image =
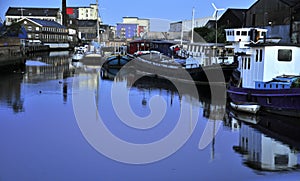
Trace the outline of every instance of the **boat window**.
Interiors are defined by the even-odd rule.
[[[248,67],[249,71],[251,67],[251,60],[252,59],[248,58]]]
[[[240,35],[240,33],[242,32],[238,31],[237,30],[236,35]]]
[[[292,50],[288,49],[279,49],[278,52],[278,61],[292,61]]]
[[[260,49],[260,54],[259,61],[262,62],[262,57],[263,51],[264,50]]]
[[[245,58],[243,58],[244,65],[244,69],[248,68],[247,67],[247,59]]]
[[[260,51],[256,50],[256,62],[258,62],[259,52]]]
[[[275,165],[283,166],[287,166],[289,162],[289,156],[287,155],[276,155],[275,158]]]
[[[242,36],[247,36],[247,31],[242,31]]]

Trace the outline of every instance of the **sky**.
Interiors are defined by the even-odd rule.
[[[206,0],[152,0],[148,1],[134,0],[128,0],[124,1],[118,0],[99,0],[99,4],[100,14],[104,24],[115,25],[120,22],[122,22],[122,17],[131,16],[142,18],[154,19],[156,23],[157,28],[165,26],[166,23],[183,20],[192,19],[192,12],[193,6],[195,9],[195,18],[208,17],[213,15],[214,9],[211,3],[213,3],[219,8],[248,8],[257,1],[255,0],[214,0],[210,1]],[[61,0],[0,0],[0,16],[4,21],[6,12],[9,7],[42,7],[61,8]],[[96,0],[67,0],[67,6],[75,7],[78,6],[88,6],[92,3],[96,4]]]

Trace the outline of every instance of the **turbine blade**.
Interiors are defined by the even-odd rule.
[[[217,9],[217,8],[213,2],[212,5],[213,6],[216,11]]]

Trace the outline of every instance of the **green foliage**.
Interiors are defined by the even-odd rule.
[[[20,23],[14,23],[9,26],[6,26],[4,22],[4,24],[1,28],[0,26],[0,38],[3,37],[18,37],[18,35],[23,33],[22,31],[22,27]]]
[[[203,27],[199,27],[201,28],[195,28],[194,30],[199,36],[203,37],[206,42],[211,43],[215,43],[215,33],[216,33],[215,29],[211,28]],[[218,28],[218,43],[224,43],[226,39],[225,38],[225,34],[223,28]]]

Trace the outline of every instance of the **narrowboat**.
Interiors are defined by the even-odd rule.
[[[238,58],[239,62],[238,70],[239,74],[239,80],[232,81],[227,91],[229,98],[232,103],[232,108],[239,110],[247,106],[251,107],[255,106],[261,110],[283,115],[300,117],[300,61],[298,60],[300,56],[300,46],[293,44],[288,44],[274,43],[274,41],[267,41],[266,34],[266,30],[260,31],[256,29],[248,29],[242,28],[240,29],[226,30],[227,40],[233,41],[239,52]],[[243,42],[243,48],[241,39],[247,39],[249,40],[248,44]],[[257,113],[257,109],[256,111],[252,111],[252,113]]]
[[[196,60],[192,59],[188,59],[184,60],[180,59],[174,59],[159,53],[152,53],[150,50],[150,53],[144,54],[137,57],[132,61],[131,66],[138,70],[149,74],[153,74],[157,76],[164,77],[171,79],[174,79],[182,81],[191,81],[197,83],[220,83],[224,84],[229,81],[233,71],[237,66],[233,64],[215,64],[208,66],[202,66],[198,64]]]
[[[119,68],[119,69],[121,68],[131,60],[132,60],[133,57],[127,55],[115,54],[117,55],[112,55],[106,59],[102,66],[102,67],[107,68]]]
[[[126,55],[116,54],[106,58],[106,59],[101,68],[101,77],[104,79],[110,79],[115,77],[123,66],[130,62],[130,61],[134,58],[129,55]]]

